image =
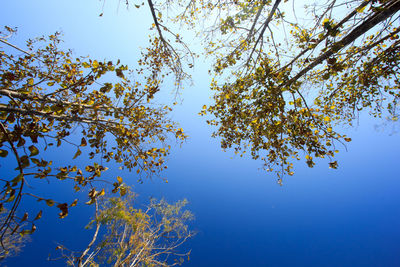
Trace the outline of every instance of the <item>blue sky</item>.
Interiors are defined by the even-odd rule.
[[[182,93],[182,104],[176,107],[172,116],[190,136],[189,140],[181,146],[174,147],[168,163],[169,169],[162,175],[169,180],[167,184],[156,178],[137,184],[133,174],[123,173],[127,180],[132,175],[132,184],[144,202],[149,196],[164,197],[170,201],[186,198],[190,201],[189,207],[197,217],[192,227],[198,231],[197,236],[186,245],[192,249],[191,260],[183,266],[400,266],[400,260],[400,194],[400,182],[398,152],[400,148],[399,136],[388,127],[384,131],[375,129],[384,122],[364,116],[360,118],[359,126],[344,130],[353,140],[348,146],[348,153],[343,150],[338,156],[339,170],[328,169],[328,162],[320,161],[310,170],[303,161],[295,165],[296,175],[284,179],[284,186],[277,185],[275,175],[260,170],[260,163],[221,151],[218,140],[210,138],[212,130],[198,114],[204,104],[210,103],[211,94],[208,87],[210,81],[206,64],[200,61],[195,68],[193,76],[194,85],[186,87]],[[107,0],[102,18],[102,3],[96,0],[74,1],[19,0],[3,2],[0,14],[0,25],[18,26],[18,34],[11,42],[22,47],[24,40],[61,30],[64,34],[64,47],[73,49],[76,55],[89,55],[93,58],[119,60],[133,67],[139,55],[138,47],[146,45],[150,20],[148,11],[144,8],[126,11],[122,2],[118,12],[116,3]],[[70,210],[70,215],[64,220],[57,219],[57,211],[48,209],[35,234],[21,256],[7,261],[7,266],[64,266],[64,261],[48,262],[47,257],[59,242],[77,250],[82,249],[90,238],[90,231],[82,229],[93,210],[85,207]],[[56,192],[61,197],[75,199],[63,184],[53,183],[50,187],[41,189]],[[171,102],[170,88],[166,84],[160,101]],[[54,159],[63,160],[60,154],[54,153]],[[8,170],[1,168],[2,175],[6,175]]]

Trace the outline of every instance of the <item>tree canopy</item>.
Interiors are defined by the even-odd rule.
[[[187,137],[180,128],[166,117],[171,108],[167,106],[152,104],[152,98],[157,91],[158,79],[131,80],[133,72],[119,62],[99,61],[84,57],[73,57],[72,52],[59,49],[60,40],[59,32],[46,38],[43,37],[27,41],[27,48],[15,47],[4,38],[0,39],[4,47],[0,51],[0,156],[4,158],[14,158],[16,173],[1,179],[2,185],[0,204],[0,210],[7,209],[7,215],[0,225],[0,240],[4,249],[4,239],[9,233],[24,235],[36,231],[35,221],[42,217],[42,210],[31,217],[27,212],[17,211],[23,197],[28,197],[44,202],[49,206],[57,205],[60,218],[67,216],[69,207],[77,205],[77,200],[69,204],[46,196],[36,195],[29,186],[29,180],[36,179],[47,181],[54,179],[71,181],[76,192],[88,186],[89,204],[93,204],[96,198],[105,194],[105,187],[95,187],[93,182],[102,181],[111,184],[113,193],[120,192],[121,197],[127,192],[121,177],[111,179],[100,179],[102,173],[108,169],[103,163],[113,161],[122,168],[135,172],[138,180],[152,174],[157,174],[165,168],[165,158],[169,153],[168,137],[182,141]],[[84,155],[92,160],[92,164],[58,165],[65,163],[54,162],[46,156],[46,151],[62,146],[70,146],[76,150],[71,159],[78,159]],[[13,33],[13,29],[6,27],[6,31]],[[28,229],[21,225],[30,225]]]
[[[192,213],[183,208],[188,203],[186,199],[170,204],[163,200],[151,199],[149,204],[143,209],[136,208],[134,204],[136,195],[127,188],[127,194],[121,197],[101,198],[98,203],[96,198],[96,216],[89,224],[87,228],[96,227],[92,239],[83,252],[75,252],[61,245],[56,248],[61,252],[61,259],[66,259],[69,266],[101,266],[105,265],[120,266],[171,266],[180,265],[190,256],[190,252],[179,252],[180,247],[190,238],[194,236],[194,232],[189,230],[188,223],[194,218]],[[98,237],[101,226],[106,228],[106,233],[100,238]],[[97,238],[102,241],[96,243]]]
[[[249,151],[253,159],[261,159],[266,169],[278,173],[278,183],[284,174],[293,175],[293,161],[304,159],[309,167],[313,167],[317,158],[329,158],[329,167],[337,169],[338,163],[333,159],[341,144],[351,141],[340,129],[344,125],[352,125],[361,110],[366,110],[376,117],[388,116],[393,120],[398,120],[399,80],[399,16],[400,2],[395,0],[325,1],[294,1],[268,0],[222,1],[193,0],[177,2],[181,11],[172,19],[185,22],[188,27],[197,30],[207,54],[215,62],[209,73],[214,76],[210,87],[214,92],[214,103],[204,107],[200,114],[211,114],[208,124],[218,127],[213,136],[221,138],[221,147],[225,149],[232,148],[241,155]]]

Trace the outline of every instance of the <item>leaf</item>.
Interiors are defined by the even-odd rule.
[[[19,175],[14,178],[11,182],[12,182],[13,186],[17,185],[20,181],[22,181],[24,177],[23,173],[20,173]]]
[[[13,194],[4,202],[12,202],[15,198],[15,194]]]
[[[26,211],[20,222],[23,222],[27,220],[28,218],[28,214]]]
[[[21,237],[26,236],[24,235],[29,234],[32,232],[29,230],[24,230],[19,233]]]
[[[61,219],[66,217],[68,214],[68,204],[66,203],[60,203],[62,204],[58,204],[57,206],[60,210],[61,212],[59,214],[59,218],[61,218]]]
[[[119,184],[122,184],[123,183],[123,179],[119,176],[117,176],[117,180]]]
[[[47,199],[45,200],[47,205],[51,207],[52,206],[53,206],[55,202],[53,202],[55,201],[51,199]]]
[[[105,195],[105,191],[104,188],[97,194],[96,198],[97,196],[101,196]]]
[[[30,156],[35,156],[39,154],[39,150],[33,145],[32,145],[28,147],[30,148],[29,149],[31,153]]]
[[[73,158],[74,159],[78,157],[80,154],[81,156],[81,152],[82,153],[80,149],[78,147],[78,149]]]
[[[22,169],[23,169],[29,166],[30,164],[30,162],[28,156],[25,155],[21,157],[20,160]],[[19,169],[18,167],[17,169]]]
[[[95,201],[95,199],[93,198],[88,201],[84,203],[86,204],[89,205],[92,205]]]
[[[39,165],[40,164],[40,160],[39,160],[35,158],[30,158],[30,159],[34,164]]]
[[[98,68],[99,66],[99,64],[97,60],[94,60],[92,63],[93,68]]]
[[[81,147],[86,146],[87,146],[87,142],[85,138],[83,137],[82,137],[80,146],[83,146]]]
[[[365,6],[357,9],[357,12],[360,13],[361,13],[365,10],[366,6],[365,4]]]
[[[78,199],[75,199],[70,205],[70,207],[73,207],[77,205]]]
[[[22,146],[26,143],[25,139],[21,137],[18,142],[17,145],[17,147],[21,147]]]
[[[42,216],[42,210],[40,210],[34,219],[35,220],[39,220]]]
[[[121,78],[125,77],[124,76],[124,75],[121,69],[119,68],[115,70],[117,76]]]
[[[329,167],[333,169],[337,169],[338,165],[337,161],[333,161],[335,162],[330,162],[329,165]]]
[[[8,155],[8,151],[6,150],[0,149],[0,157],[6,157]]]

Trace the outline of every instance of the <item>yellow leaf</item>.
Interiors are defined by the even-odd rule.
[[[78,199],[75,199],[70,205],[70,207],[73,207],[77,205]]]
[[[359,13],[361,13],[365,10],[366,6],[365,6],[361,8],[358,8],[357,11]]]
[[[101,196],[105,195],[105,192],[104,187],[98,194],[97,196]]]

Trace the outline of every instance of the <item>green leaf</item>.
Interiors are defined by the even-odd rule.
[[[12,182],[13,186],[17,185],[24,177],[24,176],[21,172],[19,175],[14,178],[11,182]]]
[[[30,158],[30,159],[34,164],[39,165],[40,164],[40,160],[39,160],[35,158]]]
[[[29,148],[30,152],[31,152],[30,156],[35,156],[39,154],[39,150],[33,145],[32,144]]]
[[[21,164],[21,168],[23,169],[29,166],[30,164],[28,156],[25,155],[21,157],[20,160]],[[17,167],[16,170],[19,170],[19,167]]]

